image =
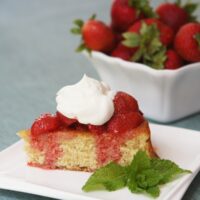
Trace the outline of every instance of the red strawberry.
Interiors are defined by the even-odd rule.
[[[189,23],[180,28],[175,38],[175,48],[176,50],[182,58],[190,62],[199,62],[200,60],[200,24],[198,23]]]
[[[183,65],[183,61],[181,57],[176,53],[177,52],[172,49],[168,49],[170,50],[167,50],[166,54],[167,58],[165,62],[164,67],[166,69],[175,69],[179,68]]]
[[[120,44],[112,51],[111,56],[120,58],[124,60],[129,61],[133,55],[137,50],[137,48],[130,48],[125,46],[121,44]]]
[[[46,114],[42,115],[37,119],[35,121],[32,125],[31,130],[31,135],[35,137],[36,137],[41,134],[44,134],[45,133],[54,131],[58,129],[60,125],[60,123],[57,117],[58,116],[56,116],[49,114]]]
[[[117,93],[114,98],[113,103],[114,101],[115,113],[120,114],[131,112],[137,112],[139,109],[138,104],[135,98],[124,92],[117,92]]]
[[[138,1],[132,0],[114,0],[112,4],[111,11],[111,16],[112,22],[111,24],[114,30],[121,32],[126,31],[129,27],[131,25],[137,20],[141,19],[145,17],[153,17],[156,15],[155,14],[149,4],[149,1],[147,0]]]
[[[189,16],[187,12],[181,7],[178,5],[174,3],[164,3],[160,5],[159,6],[156,10],[156,11],[159,16],[161,21],[162,21],[169,26],[170,26],[176,33],[180,27],[188,22],[189,18]]]
[[[83,40],[87,48],[98,51],[109,52],[113,47],[115,43],[115,37],[112,31],[107,25],[100,21],[96,20],[89,20],[83,25],[82,30],[82,32]]]
[[[112,6],[111,10],[112,26],[113,29],[118,31],[122,32],[128,29],[129,26],[135,21],[136,21],[138,17],[138,13],[136,9],[130,6],[129,5],[128,0],[114,0]]]
[[[106,130],[105,126],[103,125],[98,125],[100,126],[94,125],[89,124],[88,126],[89,130],[93,133],[100,134],[104,133]]]
[[[142,25],[142,23],[146,23],[148,25],[156,24],[157,27],[160,32],[160,40],[162,43],[163,44],[167,46],[171,44],[173,41],[174,37],[174,33],[172,29],[168,26],[164,24],[160,21],[157,19],[153,18],[149,18],[147,19],[141,20],[132,25],[129,29],[128,32],[132,32],[139,33],[141,29]]]
[[[82,41],[80,45],[77,49],[77,51],[81,51],[85,49],[90,51],[91,50],[101,51],[107,53],[111,51],[114,48],[115,44],[115,36],[111,28],[101,21],[97,20],[95,20],[95,15],[89,19],[89,20],[84,23],[81,19],[78,19],[74,21],[75,27],[71,29],[71,31],[73,34],[77,34],[82,36]]]
[[[59,112],[56,112],[57,118],[61,121],[59,122],[63,122],[61,123],[67,127],[77,122],[77,120],[75,119],[71,119],[65,116]]]
[[[141,124],[144,120],[143,116],[140,113],[136,112],[128,112],[130,113],[118,114],[114,115],[109,122],[108,121],[107,128],[108,132],[113,133],[117,133],[115,134],[122,133],[123,133],[132,129],[135,128]]]

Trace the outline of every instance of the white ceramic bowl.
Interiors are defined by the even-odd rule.
[[[144,112],[145,116],[151,119],[161,122],[170,122],[184,117],[200,111],[200,62],[186,66],[182,68],[175,70],[156,70],[142,64],[124,61],[122,59],[116,58],[111,57],[99,52],[94,51],[90,56],[85,52],[86,57],[90,60],[95,68],[99,74],[102,80],[110,85],[112,89],[125,91],[135,96],[139,103],[140,108]]]

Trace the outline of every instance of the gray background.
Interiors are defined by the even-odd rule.
[[[85,73],[98,79],[97,74],[89,62],[81,55],[73,52],[79,42],[79,38],[71,35],[68,30],[72,27],[72,21],[76,18],[81,18],[86,19],[94,13],[97,13],[98,18],[110,22],[109,16],[110,0],[104,0],[98,1],[90,0],[0,0],[0,125],[1,129],[0,134],[0,151],[18,140],[18,137],[14,134],[21,129],[28,128],[36,117],[45,112],[55,112],[55,95],[59,88],[65,85],[77,82],[82,76]],[[194,129],[200,131],[200,113],[192,116],[170,124],[170,125]],[[48,199],[48,198],[8,191],[0,190],[0,200],[23,199]],[[200,175],[198,175],[186,194],[183,199],[186,200],[195,200],[200,199]],[[163,1],[152,1],[154,5]]]

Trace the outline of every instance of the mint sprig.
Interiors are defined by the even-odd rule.
[[[151,158],[143,151],[138,151],[134,157],[130,165],[125,167],[120,166],[120,165],[113,162],[97,170],[90,177],[82,188],[82,190],[86,192],[105,189],[109,191],[114,191],[122,188],[127,186],[132,193],[145,193],[149,195],[154,198],[159,196],[160,192],[159,186],[167,183],[173,180],[179,176],[184,173],[190,173],[190,171],[188,170],[181,169],[178,165],[171,161],[157,158]]]

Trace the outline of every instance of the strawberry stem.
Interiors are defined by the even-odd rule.
[[[197,41],[199,47],[200,49],[200,33],[198,33],[194,36],[196,41]]]
[[[123,36],[125,40],[122,42],[125,46],[130,47],[138,47],[138,50],[134,54],[131,59],[133,61],[140,61],[149,66],[156,69],[163,69],[165,61],[166,61],[166,49],[160,40],[160,33],[156,25],[157,24],[147,25],[147,24],[143,22],[140,31],[140,33],[136,33],[128,32],[123,34]]]
[[[157,17],[157,15],[153,10],[149,3],[149,0],[129,0],[128,2],[129,6],[136,8],[138,11],[138,16],[141,12],[142,13],[147,17]]]
[[[193,3],[189,0],[188,0],[186,4],[183,6],[182,6],[184,10],[188,13],[189,17],[189,21],[192,22],[196,22],[197,20],[197,16],[193,15],[194,13],[197,9],[199,5],[198,3]]]
[[[72,28],[71,28],[70,32],[73,34],[77,35],[81,35],[81,40],[80,45],[76,48],[76,52],[80,52],[84,50],[86,50],[90,55],[91,53],[91,49],[88,48],[83,41],[82,34],[82,28],[84,24],[84,21],[81,19],[77,19],[73,21],[73,24],[76,25]],[[94,14],[88,19],[90,20],[94,20],[96,18],[96,14]]]

